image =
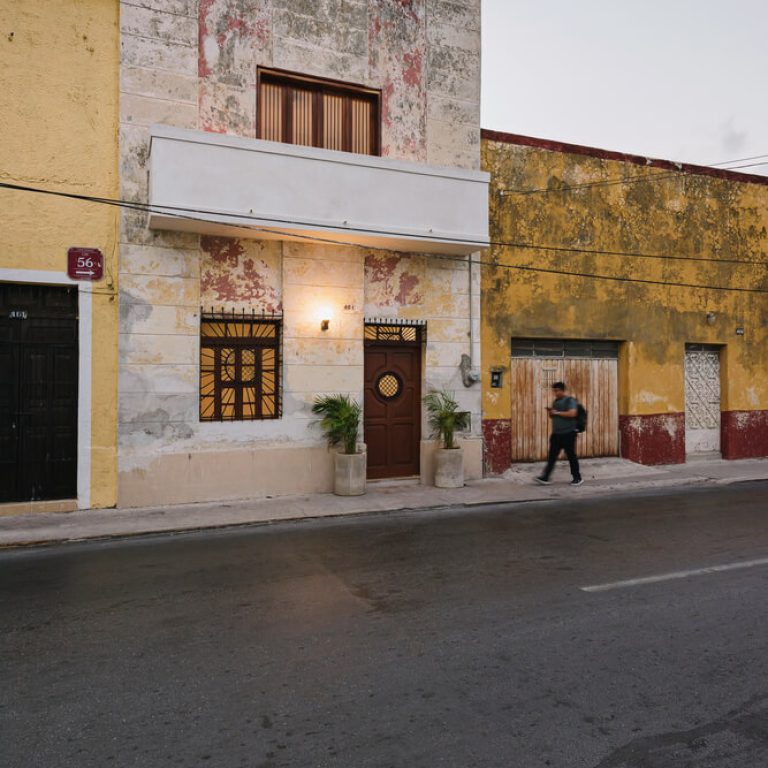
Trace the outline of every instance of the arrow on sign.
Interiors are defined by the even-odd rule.
[[[80,275],[93,275],[96,273],[92,270],[77,270],[76,269],[75,274]]]

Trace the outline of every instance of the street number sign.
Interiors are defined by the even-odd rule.
[[[103,275],[103,253],[98,249],[94,248],[76,247],[68,248],[67,273],[70,278],[76,280],[82,280],[97,281],[102,279]]]

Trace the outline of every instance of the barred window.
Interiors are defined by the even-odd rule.
[[[280,390],[280,319],[273,316],[221,315],[203,315],[201,321],[200,360],[200,421],[242,421],[280,418],[281,413]]]
[[[379,126],[379,91],[327,80],[264,69],[258,71],[258,137],[267,140],[372,155],[380,155]]]

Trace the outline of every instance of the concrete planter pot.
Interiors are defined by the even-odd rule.
[[[334,493],[341,496],[350,496],[363,495],[366,490],[367,460],[367,454],[363,445],[362,450],[358,447],[358,452],[354,454],[336,453],[335,458]]]
[[[450,449],[444,448],[437,448],[435,455],[435,478],[434,483],[436,487],[445,488],[456,488],[463,487],[464,483],[464,464],[463,449],[459,447]]]

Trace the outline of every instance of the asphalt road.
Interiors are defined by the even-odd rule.
[[[768,765],[768,524],[768,483],[621,498],[393,514],[0,553],[0,766],[74,766],[349,767],[660,768],[760,768]]]

